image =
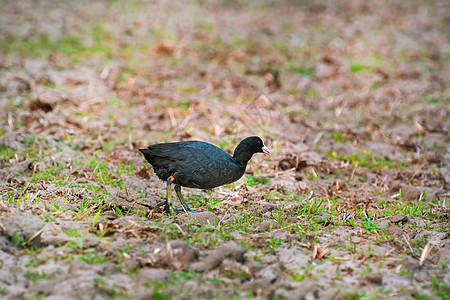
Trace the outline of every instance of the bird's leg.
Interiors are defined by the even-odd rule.
[[[172,176],[171,176],[167,179],[166,183],[167,187],[167,192],[166,196],[167,196],[165,207],[166,212],[169,214],[175,214],[172,204],[171,199],[171,186],[172,182],[176,179]]]
[[[184,212],[189,213],[197,213],[198,211],[193,210],[189,208],[189,207],[185,201],[181,193],[181,186],[177,184],[175,186],[175,190],[180,201],[182,205]]]

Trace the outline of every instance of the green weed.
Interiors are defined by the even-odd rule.
[[[348,142],[349,140],[342,131],[337,131],[332,134],[333,141],[334,140],[339,143],[343,144]]]
[[[266,242],[267,245],[273,248],[278,248],[282,245],[282,241],[281,239],[275,240],[274,236],[272,235],[269,241]]]
[[[372,220],[367,218],[368,219],[363,219],[361,222],[361,226],[367,230],[370,231],[384,228],[387,226],[378,226],[380,225],[373,224]]]
[[[96,176],[95,180],[98,182],[103,184],[116,186],[123,190],[123,181],[117,177],[120,175],[134,175],[133,168],[130,164],[123,164],[119,165],[115,173],[113,169],[106,161],[99,161],[92,157],[89,160],[89,164],[93,169],[92,173]],[[112,142],[104,146],[105,150],[113,146],[116,142]]]
[[[81,237],[80,237],[74,241],[71,240],[67,241],[66,246],[73,249],[77,252],[81,252],[83,248],[83,241]]]
[[[65,167],[62,163],[53,162],[51,165],[47,166],[45,171],[44,172],[38,171],[35,172],[33,177],[31,180],[32,184],[33,183],[43,180],[41,181],[54,181],[59,178],[60,175],[62,170],[66,168]]]
[[[82,237],[82,235],[77,228],[71,228],[67,230],[66,234],[71,237]]]
[[[26,246],[27,243],[26,242],[24,239],[23,234],[22,236],[21,232],[17,232],[16,234],[11,237],[11,241],[17,246],[21,246],[22,247]]]
[[[27,270],[26,275],[32,282],[35,282],[41,280],[45,280],[49,277],[47,273],[43,272],[39,272],[35,271]]]
[[[250,174],[247,174],[245,180],[245,184],[248,186],[253,186],[258,185],[269,184],[271,180],[271,178],[262,176],[260,177],[255,176]]]
[[[350,71],[353,73],[357,73],[370,70],[371,68],[372,67],[362,64],[358,63],[354,63],[350,65]]]
[[[343,297],[339,298],[342,300],[354,300],[365,299],[366,295],[364,293],[357,291],[352,291],[354,292],[349,292],[341,296]]]
[[[295,73],[303,77],[311,77],[314,73],[314,69],[310,68],[296,67],[287,67],[285,71],[289,73]]]
[[[55,53],[60,53],[65,54],[72,58],[73,63],[79,61],[82,56],[93,55],[100,55],[105,57],[105,58],[112,55],[112,45],[106,43],[106,39],[104,38],[96,40],[93,44],[89,44],[84,40],[82,36],[74,35],[64,35],[52,40],[50,36],[42,36],[28,39],[14,38],[6,39],[0,43],[0,51],[7,53],[17,53],[25,55],[29,55],[34,57],[39,58]],[[94,31],[97,32],[99,27],[94,27]]]
[[[431,206],[426,203],[426,202],[404,203],[400,201],[396,201],[387,207],[382,211],[385,216],[394,216],[399,214],[403,214],[411,216],[426,217],[431,215]],[[401,196],[401,190],[400,193]]]
[[[93,222],[92,227],[96,227],[95,226],[100,216],[101,212],[101,210],[98,210],[95,215],[93,219]]]
[[[374,156],[373,151],[367,151],[363,150],[358,153],[354,153],[350,155],[346,156],[344,155],[338,156],[336,152],[331,152],[327,151],[327,155],[329,158],[336,159],[342,161],[346,161],[353,165],[356,165],[362,167],[373,168],[386,167],[390,169],[402,167],[406,167],[405,163],[401,161],[392,161],[385,158],[379,157]]]
[[[16,151],[9,147],[2,145],[0,145],[0,158],[1,160],[8,161],[14,158],[15,158],[16,152]]]
[[[77,258],[89,264],[102,264],[108,261],[108,259],[106,256],[100,255],[97,253],[86,253],[88,254],[81,255]],[[86,249],[86,252],[90,252],[91,249]],[[97,250],[93,249],[92,248],[92,252],[94,252]]]

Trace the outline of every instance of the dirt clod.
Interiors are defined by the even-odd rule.
[[[160,281],[160,282],[169,280],[169,278],[167,270],[161,269],[142,268],[139,272],[139,273],[137,277],[137,281],[141,284],[158,281]]]
[[[402,214],[398,215],[391,217],[391,222],[394,223],[400,223],[404,224],[404,223],[408,222],[408,219],[406,215],[405,214]]]
[[[4,219],[0,219],[0,221],[3,225],[6,230],[6,234],[14,241],[18,244],[26,243],[28,242],[37,247],[41,247],[41,242],[40,231],[46,224],[42,219],[37,216],[15,215]]]
[[[207,272],[218,267],[222,263],[224,259],[228,259],[233,260],[239,262],[243,261],[246,250],[236,243],[231,241],[219,247],[213,252],[208,254],[207,256],[203,258],[198,262],[192,265],[192,268],[198,272]]]
[[[20,174],[24,173],[31,170],[31,168],[35,162],[31,159],[26,159],[26,160],[19,162],[15,164],[10,168],[10,172],[17,175]]]

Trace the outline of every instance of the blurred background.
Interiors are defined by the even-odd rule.
[[[448,5],[446,1],[416,2],[379,1],[369,4],[362,1],[259,1],[253,4],[242,1],[163,1],[158,3],[143,1],[81,1],[56,3],[49,1],[2,1],[1,49],[2,127],[6,128],[10,119],[14,128],[28,134],[45,134],[72,141],[79,147],[91,147],[84,134],[92,140],[126,142],[137,144],[194,138],[227,144],[251,134],[258,134],[274,140],[282,146],[306,142],[309,146],[321,133],[327,136],[337,134],[350,141],[409,142],[416,131],[446,129],[444,121],[449,97],[449,72]],[[333,150],[333,146],[326,143],[324,147]],[[314,144],[321,148],[321,139]]]

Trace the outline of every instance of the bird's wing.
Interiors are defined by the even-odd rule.
[[[223,150],[213,145],[207,144],[208,146],[203,145],[200,152],[194,146],[193,148],[187,147],[183,148],[185,159],[176,161],[177,169],[176,177],[184,186],[202,188],[211,188],[232,182],[240,178],[245,170],[241,170],[241,169],[230,155]]]

